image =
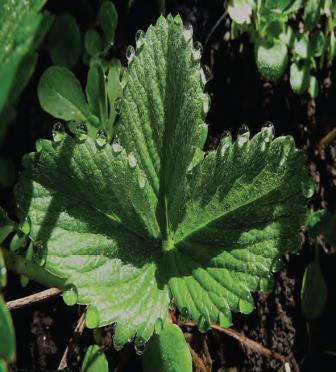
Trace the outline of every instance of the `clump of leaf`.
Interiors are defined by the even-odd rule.
[[[301,94],[307,91],[313,99],[318,95],[318,83],[315,75],[318,65],[321,69],[326,61],[332,61],[335,56],[335,6],[329,1],[309,0],[305,2],[288,0],[282,1],[263,1],[257,2],[250,0],[230,0],[227,10],[232,21],[231,28],[231,38],[235,38],[241,33],[248,32],[254,44],[256,64],[259,71],[264,78],[270,81],[278,81],[286,70],[288,62],[290,60],[290,84],[293,91],[297,94]],[[303,29],[293,29],[291,21],[294,17],[298,23],[303,24]],[[324,32],[320,29],[322,23],[325,27]],[[327,22],[321,22],[325,18]]]
[[[68,304],[87,304],[86,325],[91,328],[115,323],[114,345],[117,350],[135,336],[135,349],[140,350],[156,329],[159,333],[167,315],[171,299],[187,319],[195,320],[201,332],[206,332],[212,322],[228,328],[231,324],[231,311],[250,313],[254,307],[251,291],[268,291],[272,289],[272,272],[279,271],[282,254],[298,249],[297,231],[304,221],[306,198],[312,194],[303,152],[296,150],[292,137],[273,138],[272,128],[266,127],[250,140],[248,131],[242,131],[234,143],[229,135],[223,138],[217,150],[206,155],[202,150],[207,136],[207,126],[204,122],[209,106],[209,97],[204,91],[206,76],[200,65],[200,55],[193,50],[192,29],[183,27],[180,17],[159,18],[155,26],[150,26],[128,67],[120,114],[113,143],[102,143],[89,137],[84,142],[65,134],[55,142],[42,141],[40,151],[24,157],[24,171],[17,189],[20,217],[29,216],[31,221],[31,239],[43,242],[41,249],[45,270],[66,279],[68,284],[63,297]]]
[[[0,21],[0,43],[1,47],[0,60],[0,132],[0,140],[1,142],[5,134],[7,125],[13,120],[16,114],[15,107],[17,101],[22,91],[28,82],[34,70],[37,60],[37,55],[35,51],[43,39],[51,23],[51,18],[44,14],[39,13],[46,0],[36,0],[18,1],[4,0],[1,2]]]

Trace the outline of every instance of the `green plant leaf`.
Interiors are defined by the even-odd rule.
[[[48,47],[51,59],[55,65],[58,65],[72,69],[77,63],[81,54],[81,35],[80,30],[75,18],[71,14],[66,13],[57,15],[54,23],[51,29],[48,40]]]
[[[100,348],[100,347],[96,345],[92,345],[90,346],[89,346],[85,354],[84,361],[83,359],[81,370],[83,372],[107,372],[109,371],[108,364],[106,357],[104,353]]]
[[[160,333],[153,336],[151,340],[146,347],[145,353],[142,358],[142,364],[144,372],[192,372],[192,361],[188,345],[180,328],[174,324],[166,323]]]
[[[272,81],[277,81],[283,74],[287,66],[288,60],[288,55],[287,46],[282,42],[276,39],[273,44],[268,43],[261,39],[258,39],[255,45],[255,56],[258,70],[265,79]]]
[[[316,31],[311,35],[310,44],[311,52],[310,52],[312,55],[317,57],[322,55],[325,45],[326,42],[325,37],[322,31]]]
[[[113,2],[109,1],[104,1],[101,5],[98,14],[98,20],[105,37],[105,44],[109,47],[113,45],[118,21],[118,16],[117,11]]]
[[[120,61],[116,59],[112,59],[108,72],[107,79],[107,93],[109,104],[109,122],[111,127],[115,120],[117,115],[117,109],[116,101],[118,98],[122,98],[122,94],[123,88],[121,82],[121,73],[122,69]]]
[[[84,45],[86,50],[89,55],[93,57],[97,57],[100,53],[101,54],[104,48],[103,41],[101,37],[97,31],[95,30],[89,30],[85,32],[84,39]]]
[[[290,84],[293,91],[297,94],[301,94],[306,91],[309,86],[310,76],[310,66],[309,61],[304,62],[306,63],[301,64],[297,63],[293,63],[290,68]]]
[[[15,116],[15,107],[17,99],[29,80],[35,66],[37,57],[35,51],[39,45],[47,31],[51,23],[51,18],[38,13],[45,3],[45,0],[38,0],[18,1],[4,0],[1,3],[0,20],[0,43],[1,47],[0,60],[0,115],[1,119],[0,142],[5,133],[5,128]],[[12,115],[7,115],[9,111]]]
[[[310,238],[315,239],[318,235],[322,234],[324,237],[326,242],[331,245],[336,245],[336,215],[331,214],[328,210],[322,209],[324,210],[319,210],[309,214],[306,220],[305,225],[307,229]]]
[[[228,10],[228,14],[230,15],[231,19],[235,21],[238,24],[242,24],[247,23],[248,25],[251,21],[252,11],[253,2],[249,0],[231,0],[229,1]]]
[[[304,23],[304,27],[306,31],[310,31],[315,28],[320,19],[321,8],[324,1],[320,0],[308,0],[304,8],[304,18],[303,16]]]
[[[315,259],[310,263],[309,263],[305,270],[301,290],[301,308],[302,312],[307,319],[314,319],[318,317],[324,308],[326,303],[327,295],[327,289],[325,281],[320,269],[319,254],[318,248],[316,248]]]
[[[69,70],[65,68],[56,66],[51,66],[42,75],[38,85],[38,96],[40,104],[43,109],[54,117],[69,121],[87,121],[90,115],[89,109],[84,96],[81,85],[73,73]]]
[[[166,319],[170,297],[174,299],[177,307],[198,323],[199,329],[205,332],[213,321],[227,327],[231,324],[231,311],[251,312],[254,306],[251,291],[259,290],[268,291],[272,286],[272,271],[278,271],[280,255],[298,248],[297,231],[304,221],[306,198],[312,195],[303,153],[296,150],[292,137],[281,137],[273,141],[272,127],[265,128],[250,140],[245,130],[234,143],[226,136],[216,151],[205,155],[202,151],[207,135],[207,127],[204,122],[209,106],[209,96],[203,92],[208,73],[200,65],[199,56],[194,53],[190,27],[184,29],[180,17],[159,18],[155,26],[149,26],[144,41],[129,65],[115,138],[112,144],[95,142],[89,137],[83,143],[65,134],[62,140],[54,143],[44,141],[40,152],[24,157],[24,169],[17,190],[20,218],[29,215],[31,222],[31,236],[34,241],[43,241],[44,268],[53,274],[67,279],[68,289],[77,295],[77,303],[90,304],[85,317],[87,326],[92,328],[116,322],[114,345],[118,350],[135,335],[135,347],[139,349],[151,336],[155,327]]]
[[[309,81],[308,92],[311,98],[316,98],[318,96],[319,88],[317,78],[315,76],[311,75]]]
[[[15,227],[15,223],[9,218],[4,210],[0,207],[0,243],[2,243],[13,230],[14,232]]]
[[[12,361],[15,356],[15,337],[12,322],[10,317],[9,312],[0,292],[0,341],[1,339],[0,348],[0,362],[4,367],[6,361]],[[2,255],[1,248],[0,251],[0,290],[5,286],[6,282],[6,271]],[[6,368],[3,369],[6,371]]]
[[[303,59],[307,59],[309,55],[309,40],[308,35],[304,34],[302,35],[297,35],[297,36],[294,41],[294,51],[299,57]]]
[[[106,130],[108,129],[108,119],[107,96],[105,78],[105,74],[102,66],[98,63],[95,63],[90,66],[88,73],[86,89],[86,94],[88,102],[90,112],[100,119],[100,127]]]

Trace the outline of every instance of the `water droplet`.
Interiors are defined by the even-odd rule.
[[[144,353],[146,344],[145,340],[141,337],[138,337],[138,335],[135,340],[134,345],[135,351],[137,355],[142,355]]]
[[[143,189],[145,187],[146,183],[146,176],[141,170],[140,174],[139,172],[138,181],[140,189]]]
[[[134,47],[130,45],[130,46],[127,47],[126,52],[126,57],[129,65],[132,62],[135,57],[135,51]]]
[[[27,216],[21,223],[19,229],[20,227],[21,232],[26,235],[28,235],[30,233],[31,229],[31,222],[29,217]]]
[[[117,114],[119,115],[121,111],[121,103],[122,99],[121,97],[117,97],[114,102],[114,106],[116,113]]]
[[[128,156],[128,161],[129,165],[131,168],[135,168],[137,164],[137,160],[134,154],[134,153],[131,152]]]
[[[204,113],[207,114],[210,108],[210,98],[208,94],[203,94],[202,100],[203,110]]]
[[[154,332],[157,334],[158,334],[162,331],[163,327],[164,324],[162,319],[160,318],[158,318],[155,322],[154,328]]]
[[[112,143],[112,151],[117,154],[121,152],[122,151],[122,147],[120,143],[120,141],[118,137],[115,137]]]
[[[230,146],[232,143],[232,136],[230,131],[226,130],[225,130],[222,135],[221,137],[220,146],[220,154],[222,157],[224,156],[226,151]]]
[[[185,42],[189,42],[192,38],[193,34],[193,28],[191,24],[190,23],[186,23],[184,26],[183,35]]]
[[[202,314],[201,314],[198,320],[197,325],[198,328],[201,333],[206,333],[211,327],[210,321],[209,318]]]
[[[244,145],[248,140],[250,136],[250,132],[249,129],[246,124],[242,124],[239,129],[238,132],[238,139],[237,137],[238,144],[240,147]]]
[[[37,152],[41,152],[43,148],[43,140],[41,139],[37,139],[35,143],[35,148]]]
[[[135,35],[136,48],[138,49],[142,47],[144,43],[145,39],[145,32],[141,29],[137,31]]]
[[[262,127],[261,131],[263,139],[266,142],[271,142],[274,137],[275,133],[274,125],[269,121],[266,121]]]
[[[244,314],[248,314],[252,312],[254,308],[254,302],[252,297],[248,292],[245,296],[245,298],[240,298],[239,301],[239,308],[240,312]]]
[[[199,41],[195,41],[193,45],[193,50],[192,52],[194,60],[200,60],[203,52],[203,48],[201,43]]]
[[[63,297],[63,299],[66,305],[71,306],[75,305],[77,302],[78,298],[78,294],[77,289],[74,285],[70,284],[71,285],[67,285],[64,290],[62,295]]]
[[[277,272],[281,271],[281,270],[283,267],[283,262],[281,258],[279,257],[274,259],[271,265],[271,270],[273,273],[277,273]]]
[[[209,67],[209,66],[206,65],[202,66],[202,67],[200,71],[201,75],[201,80],[204,85],[211,80],[213,76],[211,71]]]
[[[86,326],[87,328],[92,329],[98,327],[99,323],[99,313],[96,307],[91,305],[87,308],[87,310],[85,316],[85,320]]]
[[[76,128],[76,134],[77,138],[81,141],[85,141],[87,139],[88,135],[88,131],[87,127],[85,123],[79,123]]]
[[[183,307],[180,312],[180,320],[183,322],[188,322],[190,320],[190,316],[189,311],[186,307]]]
[[[311,198],[314,195],[315,191],[315,184],[314,182],[310,177],[308,181],[302,181],[301,184],[301,188],[303,196],[307,198]]]
[[[107,144],[107,136],[106,132],[102,129],[100,129],[97,131],[96,138],[96,142],[98,146],[102,148],[103,147]]]
[[[219,315],[218,320],[220,327],[225,328],[229,328],[232,324],[232,316],[231,311],[227,308],[222,308],[220,311]]]
[[[64,126],[60,122],[56,122],[53,126],[52,131],[52,135],[54,142],[59,143],[64,138],[65,132]]]

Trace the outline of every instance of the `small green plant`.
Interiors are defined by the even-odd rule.
[[[227,10],[232,21],[231,28],[231,38],[236,38],[240,33],[247,32],[255,48],[255,57],[258,70],[265,79],[276,82],[285,73],[290,60],[290,84],[293,91],[298,94],[308,91],[312,98],[317,98],[319,87],[315,73],[318,68],[322,68],[326,61],[332,61],[335,56],[335,2],[314,0],[303,1],[299,0],[295,1],[289,0],[280,1],[262,0],[255,1],[249,0],[230,0]]]
[[[26,155],[23,160],[24,169],[16,189],[16,193],[21,230],[33,242],[32,261],[25,259],[25,265],[14,265],[21,258],[5,250],[5,258],[8,266],[27,277],[62,289],[64,302],[69,305],[87,304],[86,327],[93,328],[115,323],[113,345],[118,350],[133,339],[136,352],[141,355],[153,333],[157,334],[148,347],[148,352],[161,350],[162,355],[155,357],[157,368],[175,363],[167,340],[184,340],[176,326],[166,324],[169,307],[176,306],[183,321],[194,320],[200,332],[206,333],[214,322],[228,328],[232,323],[231,312],[250,313],[254,307],[251,291],[271,291],[273,283],[272,273],[281,269],[281,255],[298,249],[297,231],[305,220],[306,200],[315,191],[306,171],[304,154],[296,149],[292,138],[287,136],[274,139],[274,126],[267,125],[251,139],[249,129],[242,125],[235,142],[227,132],[215,151],[205,154],[203,148],[207,135],[207,126],[204,121],[210,106],[209,96],[204,92],[209,70],[200,66],[201,51],[193,45],[192,28],[183,26],[181,17],[159,18],[155,26],[150,26],[146,33],[139,31],[136,37],[136,51],[131,45],[127,51],[128,66],[122,85],[114,69],[113,81],[124,87],[120,107],[115,105],[116,87],[108,89],[110,72],[106,75],[101,64],[93,63],[90,67],[85,97],[78,81],[70,71],[62,67],[50,67],[41,78],[38,91],[41,106],[54,116],[68,122],[69,135],[59,122],[53,128],[53,141],[39,139],[36,152]],[[181,364],[191,371],[190,355],[184,345]],[[116,123],[110,118],[113,107],[120,115]]]

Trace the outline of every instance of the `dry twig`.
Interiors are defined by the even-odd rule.
[[[24,307],[29,306],[35,303],[43,301],[57,295],[61,292],[61,290],[57,288],[51,288],[46,290],[45,290],[25,297],[10,301],[9,300],[6,304],[8,309],[11,310],[15,310]]]

